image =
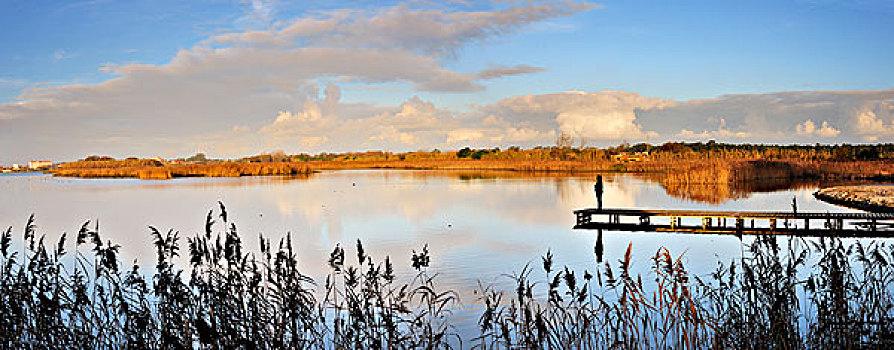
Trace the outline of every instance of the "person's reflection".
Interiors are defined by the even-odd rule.
[[[604,248],[602,238],[602,229],[598,229],[597,238],[594,248],[594,252],[596,256],[596,262],[598,263],[602,263],[603,258],[603,254]]]

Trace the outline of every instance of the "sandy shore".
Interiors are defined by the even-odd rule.
[[[894,212],[894,185],[868,185],[866,186],[845,186],[828,188],[820,190],[814,193],[815,197],[824,201],[845,206],[875,212]]]

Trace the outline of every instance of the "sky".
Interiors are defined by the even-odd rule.
[[[0,0],[0,166],[35,159],[66,161],[91,155],[180,157],[202,152],[212,157],[237,157],[281,150],[289,154],[375,150],[392,151],[550,145],[563,133],[574,137],[576,145],[607,146],[624,142],[715,141],[742,143],[847,143],[894,142],[894,1],[599,1],[323,1],[219,0],[200,1],[130,0],[47,1]]]

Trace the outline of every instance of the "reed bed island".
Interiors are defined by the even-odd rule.
[[[844,186],[828,188],[817,191],[814,196],[821,200],[854,208],[878,212],[894,212],[894,185],[873,185],[869,186]]]
[[[171,160],[130,158],[126,159],[92,156],[81,160],[62,164],[49,171],[58,176],[93,178],[109,177],[113,178],[166,179],[197,176],[220,177],[267,175],[301,175],[323,170],[368,169],[453,170],[509,171],[522,174],[545,173],[580,174],[613,172],[640,174],[659,183],[671,193],[685,193],[693,199],[716,197],[717,187],[728,197],[733,198],[744,189],[768,187],[767,181],[786,182],[797,180],[830,181],[862,180],[869,181],[894,181],[894,144],[822,146],[725,144],[715,143],[679,143],[622,145],[610,148],[574,147],[562,145],[524,149],[518,147],[482,149],[463,148],[457,151],[443,152],[439,150],[396,153],[380,151],[286,155],[283,151],[231,160],[212,160],[199,153],[191,158]]]

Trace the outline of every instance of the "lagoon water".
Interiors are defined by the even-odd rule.
[[[329,251],[340,242],[346,249],[347,262],[355,263],[355,241],[362,240],[367,251],[377,262],[390,255],[398,272],[411,275],[410,254],[427,244],[432,255],[431,271],[438,273],[438,286],[459,292],[463,304],[474,305],[477,283],[495,284],[510,292],[513,284],[505,275],[520,271],[527,264],[533,265],[535,279],[543,279],[539,258],[550,249],[555,256],[557,266],[567,265],[577,270],[592,269],[598,257],[594,253],[595,231],[574,230],[574,209],[594,206],[593,183],[595,176],[520,176],[516,173],[429,171],[366,170],[323,172],[300,178],[264,177],[222,178],[188,178],[160,181],[128,179],[82,179],[53,177],[42,174],[0,175],[0,227],[12,226],[18,243],[28,215],[35,214],[38,231],[53,243],[63,231],[71,237],[85,220],[99,220],[102,236],[119,244],[125,261],[138,260],[142,266],[154,266],[154,252],[147,226],[152,225],[162,230],[175,229],[186,237],[203,231],[205,216],[220,201],[225,204],[247,247],[256,251],[258,234],[263,234],[275,241],[290,231],[304,272],[323,284]],[[606,175],[605,207],[746,210],[789,210],[793,196],[797,199],[799,210],[841,212],[854,211],[814,200],[811,187],[752,194],[717,204],[695,202],[671,196],[658,184],[630,175]],[[673,255],[683,254],[690,272],[703,275],[714,269],[719,261],[727,262],[742,255],[743,241],[732,235],[604,232],[604,260],[615,265],[632,243],[634,270],[645,274],[658,247],[668,247]],[[473,330],[475,312],[458,312],[460,329],[464,332]]]

